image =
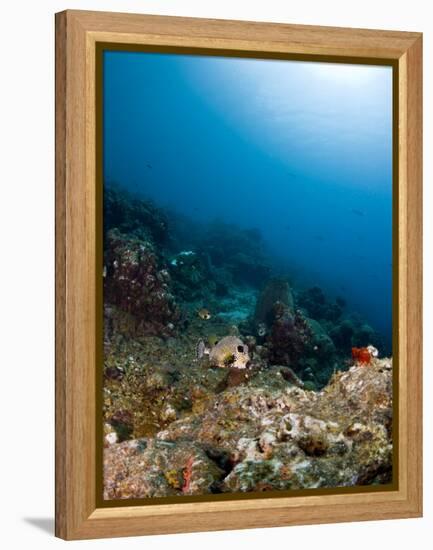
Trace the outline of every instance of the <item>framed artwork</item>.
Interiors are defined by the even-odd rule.
[[[414,33],[77,11],[56,14],[56,536],[74,539],[421,516],[422,506],[421,456],[422,236],[422,34]]]

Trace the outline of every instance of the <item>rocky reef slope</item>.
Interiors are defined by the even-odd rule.
[[[348,311],[343,297],[327,297],[319,287],[299,288],[272,258],[258,231],[216,221],[201,224],[161,209],[150,202],[110,187],[104,192],[104,363],[103,373],[104,471],[104,498],[116,499],[364,485],[389,482],[392,476],[392,360],[376,358],[384,353],[379,335],[354,312]]]
[[[197,394],[194,402],[182,415],[171,405],[162,406],[167,419],[166,427],[153,435],[118,442],[119,433],[106,423],[104,458],[104,499],[113,499],[197,495],[209,493],[248,492],[362,485],[391,482],[392,473],[392,362],[388,359],[374,359],[369,366],[354,365],[345,372],[336,372],[322,391],[306,391],[288,367],[274,367],[245,373],[243,380],[221,385],[221,376],[229,376],[226,370],[199,367],[205,380],[200,393],[197,379],[189,397],[194,400],[194,387]],[[208,394],[204,389],[207,382]]]

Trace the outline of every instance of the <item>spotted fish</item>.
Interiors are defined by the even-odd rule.
[[[209,355],[209,363],[213,366],[224,368],[230,368],[245,369],[250,359],[248,351],[248,347],[241,339],[236,336],[226,336],[217,342],[212,346],[207,346],[203,340],[199,340],[197,347],[197,356],[200,360],[205,355]]]

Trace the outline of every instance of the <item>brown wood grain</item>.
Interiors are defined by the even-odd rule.
[[[72,539],[244,528],[420,516],[422,512],[422,386],[421,365],[422,329],[422,36],[416,33],[199,19],[94,12],[68,11],[56,15],[56,536]],[[398,289],[399,371],[398,433],[399,485],[397,490],[301,497],[102,508],[96,506],[95,481],[96,423],[95,404],[96,310],[95,305],[96,257],[97,247],[95,225],[96,198],[95,131],[95,43],[103,42],[240,51],[317,55],[396,60],[399,68],[399,160],[398,217],[399,285]]]
[[[56,439],[55,462],[56,476],[55,480],[56,496],[55,508],[56,532],[59,536],[66,532],[66,519],[64,501],[66,497],[66,472],[65,455],[67,443],[65,435],[66,417],[66,352],[66,310],[65,306],[66,286],[66,216],[65,201],[66,179],[66,63],[66,14],[56,14],[56,45],[55,76],[56,110],[55,133],[56,131],[55,156],[56,161],[55,172],[56,185],[55,190],[55,267],[56,271],[55,328],[56,345],[55,350],[55,371],[56,379],[55,390],[56,412],[55,425]]]
[[[95,459],[95,340],[94,336],[95,312],[94,304],[95,282],[95,227],[94,205],[95,183],[89,180],[87,163],[92,161],[86,150],[89,128],[87,117],[86,88],[87,74],[85,60],[86,50],[85,46],[86,32],[78,25],[73,23],[66,13],[57,14],[56,126],[59,145],[56,151],[57,177],[56,187],[57,207],[56,308],[57,312],[56,375],[56,462],[57,466],[56,489],[56,535],[66,538],[76,531],[95,509],[94,471]]]
[[[406,53],[407,79],[407,101],[406,106],[407,128],[406,138],[407,164],[407,286],[401,298],[406,300],[407,314],[407,392],[409,397],[406,411],[409,427],[407,441],[407,462],[410,473],[408,487],[408,500],[422,512],[422,339],[423,335],[422,314],[422,161],[422,36]]]
[[[201,47],[230,48],[249,50],[262,50],[301,53],[334,55],[379,57],[396,59],[402,55],[418,37],[417,33],[347,28],[238,21],[145,15],[78,11],[69,11],[70,15],[89,32],[115,34],[118,42],[121,35],[128,42],[141,42],[148,37],[151,41],[158,40],[162,44],[184,45]]]

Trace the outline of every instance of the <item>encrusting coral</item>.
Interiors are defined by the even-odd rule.
[[[203,411],[186,415],[152,437],[109,445],[104,452],[105,476],[105,498],[147,497],[234,491],[242,492],[325,487],[337,487],[389,482],[392,477],[392,365],[389,359],[374,359],[368,368],[354,365],[346,372],[336,373],[328,385],[320,392],[306,391],[285,381],[281,376],[280,389],[266,389],[251,382],[226,390],[212,397]]]
[[[104,279],[104,299],[106,303],[117,307],[122,311],[132,315],[136,323],[136,332],[140,334],[167,335],[172,334],[176,323],[180,317],[180,311],[171,292],[171,279],[168,271],[160,267],[157,255],[151,242],[128,237],[114,229],[109,231],[106,238],[107,244],[107,250],[104,260],[106,268],[106,275]]]
[[[280,278],[274,278],[269,281],[261,292],[258,297],[254,314],[254,322],[256,327],[262,324],[266,325],[268,328],[271,327],[276,317],[278,317],[278,311],[276,311],[276,304],[280,304],[280,308],[283,312],[285,307],[293,314],[294,305],[293,298],[288,281]]]

